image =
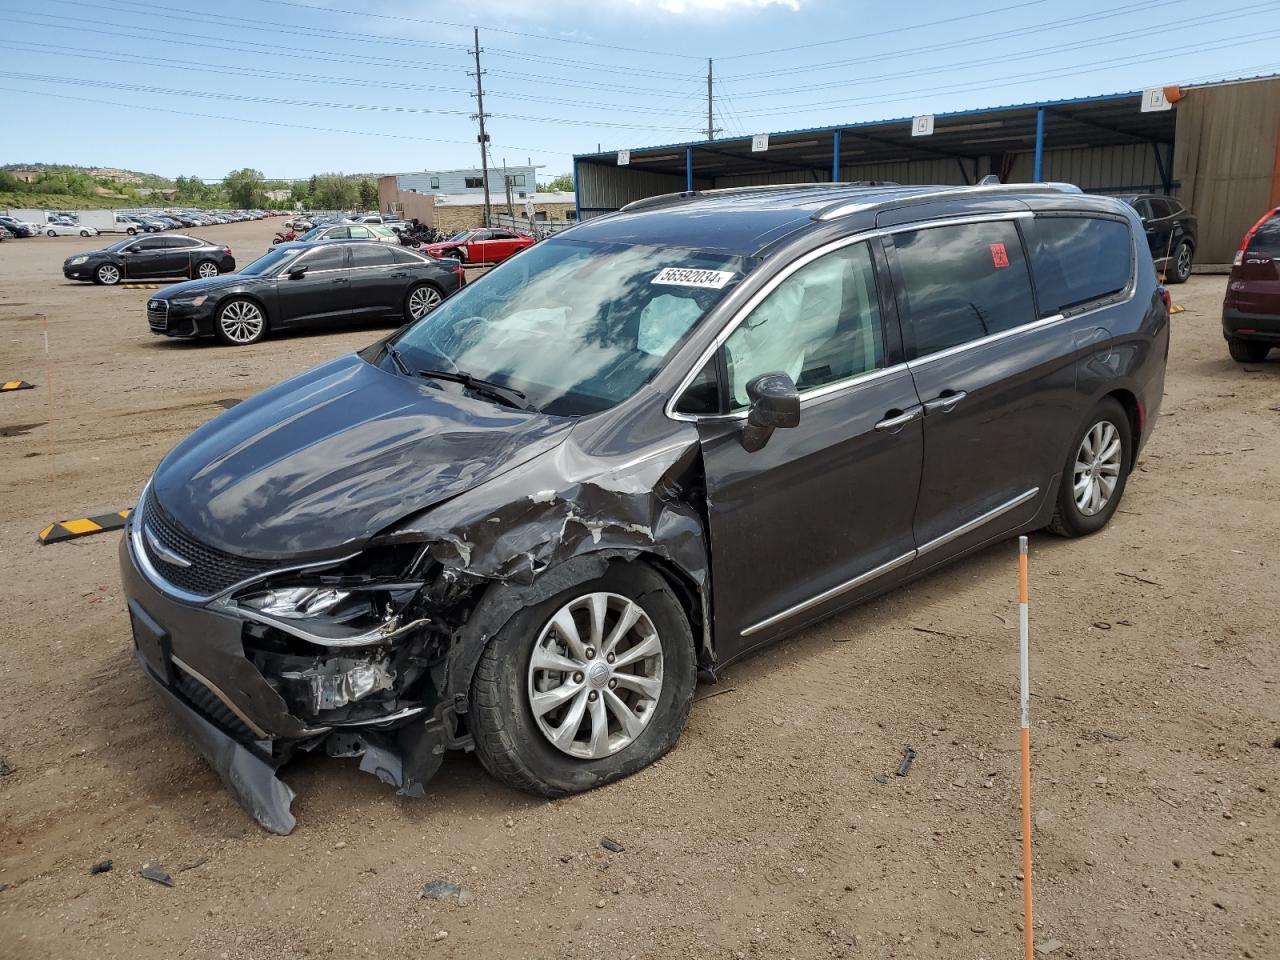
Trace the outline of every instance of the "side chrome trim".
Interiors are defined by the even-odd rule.
[[[1067,318],[1060,314],[1036,320],[974,340],[966,342],[910,360],[906,365],[913,367],[982,347],[1021,334],[1041,329],[1063,321]]]
[[[913,550],[856,577],[769,617],[743,630],[741,636],[748,637],[795,615],[806,611],[904,565],[912,561],[916,556],[916,551]]]
[[[257,736],[262,739],[271,739],[270,735],[249,717],[215,684],[176,655],[170,655],[171,662],[178,667],[211,692],[243,723]]]
[[[898,568],[973,531],[1035,497],[1040,491],[1040,487],[1035,487],[994,508],[918,548],[771,616],[742,630],[740,636],[747,637],[773,626],[793,616],[811,609],[873,580]]]
[[[1040,492],[1040,487],[1035,487],[971,520],[947,533],[917,548],[917,555],[922,556],[951,542],[971,532],[1032,499]]]

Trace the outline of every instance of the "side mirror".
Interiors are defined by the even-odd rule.
[[[307,272],[307,265],[300,265],[292,268],[288,271],[288,279],[293,280],[297,280],[303,278]]]
[[[749,452],[757,451],[765,446],[775,429],[796,427],[800,421],[800,402],[797,388],[789,375],[782,372],[761,374],[749,381],[746,387],[747,395],[751,403],[746,424],[741,435],[742,446]]]

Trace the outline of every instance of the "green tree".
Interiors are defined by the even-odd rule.
[[[538,184],[536,190],[539,192],[554,192],[558,191],[567,192],[572,192],[574,189],[573,179],[571,174],[566,173],[558,176],[552,180],[545,184]]]
[[[310,205],[312,209],[329,210],[347,210],[353,208],[359,200],[359,192],[357,184],[349,177],[339,174],[322,174],[314,177],[315,186]]]
[[[360,205],[363,210],[378,210],[378,192],[376,184],[371,180],[366,178],[361,181],[358,188]]]
[[[263,188],[264,178],[260,171],[250,168],[245,168],[231,172],[224,178],[223,185],[232,204],[239,208],[249,208],[261,206],[265,200]]]

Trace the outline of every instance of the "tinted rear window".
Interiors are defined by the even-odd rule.
[[[1036,319],[1028,273],[1017,228],[1011,221],[992,222],[939,227],[895,234],[894,245],[902,282],[899,294],[904,294],[914,342],[914,356],[922,356],[1022,325]]]
[[[1127,288],[1132,270],[1132,248],[1129,227],[1121,221],[1086,217],[1037,217],[1026,228],[1032,266],[1042,315],[1046,316],[1108,298]]]
[[[1273,257],[1280,257],[1280,213],[1273,212],[1269,218],[1259,226],[1248,246],[1248,252]]]

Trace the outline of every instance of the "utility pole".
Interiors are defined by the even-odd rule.
[[[713,110],[713,63],[712,58],[708,58],[707,83],[707,123],[706,134],[708,140],[713,140],[716,131],[714,127]]]
[[[478,28],[474,28],[474,50],[477,106],[478,112],[474,118],[479,120],[479,133],[477,138],[480,145],[482,178],[484,201],[484,225],[488,227],[491,214],[491,202],[488,175],[488,161],[487,150],[489,137],[485,130],[485,115],[483,101],[482,72],[480,62],[480,49],[478,35]]]

